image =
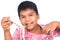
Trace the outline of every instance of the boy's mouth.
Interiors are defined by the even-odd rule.
[[[24,24],[27,26],[27,27],[32,25],[34,23],[32,22]]]

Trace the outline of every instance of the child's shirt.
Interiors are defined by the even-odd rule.
[[[60,29],[59,31],[55,31],[49,35],[47,34],[36,34],[29,32],[26,30],[25,31],[25,40],[53,40],[53,36],[60,36]],[[20,29],[16,29],[16,30],[13,36],[13,40],[20,40]],[[52,34],[53,34],[53,35],[52,36]]]

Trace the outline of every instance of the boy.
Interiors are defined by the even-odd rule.
[[[60,29],[59,25],[60,27],[59,23],[60,24],[59,22],[52,22],[46,25],[45,28],[42,28],[41,25],[40,26],[37,22],[39,18],[38,10],[37,9],[37,5],[36,7],[35,3],[29,1],[25,1],[21,3],[18,7],[18,15],[21,22],[24,27],[25,25],[25,30],[26,28],[25,33],[25,40],[48,40],[52,40],[52,36],[48,36],[48,32],[49,33],[53,31],[57,28],[59,27]],[[5,40],[20,40],[20,29],[17,29],[14,34],[12,39],[10,32],[10,27],[9,29],[10,25],[14,24],[13,23],[10,19],[9,21],[9,17],[5,17],[1,20],[1,24],[3,28],[4,32]],[[48,30],[48,31],[47,32],[47,30]],[[46,34],[45,35],[45,33],[46,33]],[[47,38],[48,38],[49,39],[47,39]]]

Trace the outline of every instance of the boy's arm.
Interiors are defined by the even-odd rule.
[[[56,36],[60,37],[60,22],[57,21],[55,22],[57,26],[55,30],[53,30],[55,31],[51,33],[54,34],[52,36],[58,37]]]
[[[42,33],[46,33],[44,34],[50,33],[54,31],[55,31],[55,29],[59,27],[58,22],[59,21],[54,21],[52,22],[51,22],[45,25],[44,29],[43,27]]]
[[[10,31],[11,30],[7,29],[5,31],[4,29],[4,34],[5,40],[12,40],[11,33],[10,35]]]
[[[12,40],[12,38],[10,32],[10,28],[9,30],[11,24],[12,25],[13,24],[11,20],[10,19],[9,21],[10,17],[3,17],[1,21],[1,25],[4,31],[4,36],[5,40]]]

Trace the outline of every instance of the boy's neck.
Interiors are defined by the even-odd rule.
[[[28,32],[31,32],[35,34],[41,34],[42,33],[42,29],[40,25],[38,25],[32,30]]]

